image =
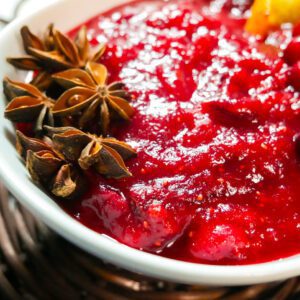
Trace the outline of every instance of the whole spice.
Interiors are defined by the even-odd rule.
[[[124,84],[120,82],[107,83],[108,71],[104,65],[96,63],[105,51],[105,45],[100,45],[95,53],[91,54],[86,27],[81,27],[74,41],[50,25],[42,39],[35,35],[25,25],[20,31],[27,56],[6,59],[12,64],[19,69],[36,71],[30,84],[12,80],[6,77],[3,81],[3,90],[9,102],[4,113],[5,117],[15,123],[33,123],[33,137],[25,136],[21,131],[17,131],[17,150],[26,163],[27,168],[34,182],[38,183],[55,196],[61,198],[75,198],[81,194],[86,186],[85,170],[93,170],[105,177],[119,179],[132,175],[126,166],[124,161],[137,155],[135,150],[129,145],[112,137],[106,137],[112,120],[116,117],[129,121],[134,111],[129,103],[131,96],[124,88]],[[99,136],[79,130],[84,129],[92,132],[99,131],[99,125],[104,136]],[[48,94],[59,95],[61,91],[59,85],[66,90],[56,101],[57,96],[50,98]],[[72,125],[76,127],[55,127],[59,123]]]
[[[131,96],[124,89],[124,84],[120,82],[114,82],[110,84],[107,84],[108,72],[105,66],[101,64],[90,62],[88,62],[85,71],[80,69],[72,69],[55,74],[53,77],[57,82],[66,88],[70,88],[58,99],[53,108],[53,115],[62,117],[75,115],[79,115],[78,127],[81,129],[86,129],[91,120],[99,120],[102,132],[105,136],[107,133],[113,113],[122,119],[129,121],[134,112],[134,111],[129,102],[131,100]]]
[[[27,168],[34,182],[40,184],[54,195],[63,198],[72,198],[76,197],[83,192],[84,186],[84,178],[79,170],[71,164],[67,162],[59,152],[53,149],[51,145],[41,140],[27,137],[19,131],[17,131],[17,149],[21,156],[25,159]]]
[[[90,169],[91,167],[99,173],[107,177],[119,179],[125,177],[132,176],[123,161],[135,156],[136,156],[135,150],[127,144],[114,138],[105,138],[83,132],[73,127],[64,127],[54,128],[47,126],[44,127],[52,140],[53,146],[60,153],[70,162],[76,162],[84,170]]]
[[[35,123],[34,130],[38,133],[42,131],[42,127],[46,124],[54,126],[54,121],[53,116],[51,110],[54,104],[54,100],[48,97],[38,89],[34,86],[30,84],[26,84],[22,82],[13,81],[6,77],[3,82],[3,86],[4,92],[8,100],[10,101],[6,108],[4,113],[5,117],[13,122],[30,122]]]
[[[59,71],[71,68],[83,68],[88,61],[98,61],[105,51],[105,45],[101,44],[97,50],[92,54],[90,49],[90,45],[88,40],[86,27],[82,26],[77,35],[74,41],[59,31],[51,24],[49,26],[43,39],[41,39],[32,33],[27,26],[21,27],[21,34],[25,51],[29,55],[18,57],[13,57],[7,58],[7,61],[16,67],[25,70],[38,70],[38,74],[31,83],[42,89],[48,88],[52,81],[51,74]]]

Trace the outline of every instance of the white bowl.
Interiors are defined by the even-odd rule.
[[[245,266],[218,266],[190,263],[164,258],[133,249],[92,231],[69,216],[50,198],[31,181],[22,162],[21,162],[11,141],[14,131],[10,122],[3,118],[5,100],[1,89],[0,91],[0,173],[3,181],[9,189],[23,205],[55,231],[73,243],[100,258],[127,269],[159,278],[182,283],[217,285],[236,285],[253,284],[280,280],[295,276],[300,274],[300,255],[298,255],[272,262]],[[56,26],[62,30],[66,31],[87,20],[92,16],[129,0],[66,0],[57,2],[31,15],[13,22],[0,33],[0,80],[6,75],[14,79],[25,79],[26,73],[21,71],[17,71],[6,63],[6,57],[23,53],[19,32],[20,27],[26,23],[34,32],[40,33],[49,23],[54,22]]]

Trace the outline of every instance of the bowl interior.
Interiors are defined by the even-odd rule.
[[[182,283],[218,285],[238,285],[260,283],[283,279],[300,274],[300,255],[295,256],[274,262],[245,266],[214,266],[177,261],[142,252],[128,247],[113,240],[108,237],[97,234],[79,223],[66,214],[60,207],[31,181],[22,162],[17,155],[14,144],[14,127],[3,116],[5,101],[1,86],[0,91],[0,174],[4,182],[17,199],[50,227],[70,241],[89,252],[100,258],[130,270],[139,272],[144,274]],[[80,24],[97,14],[129,0],[84,0],[66,0],[57,2],[27,17],[17,20],[5,28],[0,35],[0,75],[1,81],[6,75],[13,79],[24,80],[26,73],[13,68],[6,63],[6,57],[19,55],[23,52],[19,32],[20,27],[26,24],[36,33],[41,32],[49,23],[53,23],[64,32]]]

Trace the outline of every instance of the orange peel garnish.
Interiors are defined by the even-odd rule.
[[[250,33],[265,36],[270,30],[278,28],[281,24],[286,23],[296,23],[300,22],[300,0],[255,0],[253,5],[251,9],[251,15],[246,24],[246,30]]]

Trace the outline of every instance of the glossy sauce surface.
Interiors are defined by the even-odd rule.
[[[264,41],[249,36],[243,31],[244,21],[244,12],[248,9],[250,1],[236,1],[235,6],[229,1],[172,0],[168,1],[146,1],[140,0],[115,9],[94,18],[87,23],[92,43],[107,42],[108,48],[102,62],[110,71],[110,81],[122,80],[134,97],[133,105],[136,112],[130,124],[122,124],[114,130],[114,135],[132,145],[138,151],[138,157],[126,162],[134,177],[117,181],[104,179],[90,172],[90,190],[77,202],[61,203],[71,215],[88,227],[128,245],[149,252],[181,260],[213,264],[246,264],[268,261],[300,253],[300,183],[299,148],[297,136],[300,126],[300,94],[289,84],[291,68],[282,59],[282,51],[292,38],[292,30],[288,27],[272,34]]]

